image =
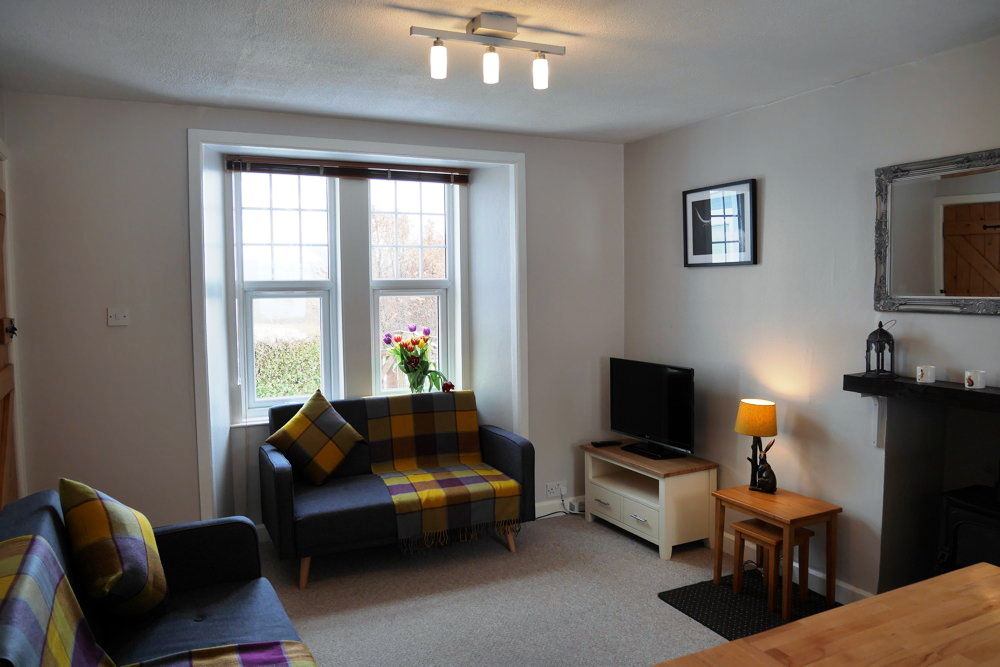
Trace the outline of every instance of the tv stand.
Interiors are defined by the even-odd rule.
[[[581,446],[585,456],[585,514],[588,521],[598,518],[634,534],[658,546],[660,558],[670,560],[674,545],[705,539],[713,540],[713,501],[711,493],[717,489],[716,482],[718,464],[689,456],[654,460],[630,451],[630,445],[598,448],[586,444]]]
[[[622,451],[637,454],[644,457],[655,460],[663,460],[679,458],[686,458],[685,454],[677,452],[668,448],[652,442],[639,441],[622,447]]]

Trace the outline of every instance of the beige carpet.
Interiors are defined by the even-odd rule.
[[[314,559],[309,588],[300,592],[294,584],[295,564],[278,560],[270,543],[262,546],[265,575],[271,579],[299,633],[322,665],[646,665],[724,642],[721,637],[656,598],[658,592],[710,578],[710,550],[700,546],[675,549],[672,562],[659,561],[655,547],[599,522],[588,524],[579,516],[546,519],[523,526],[514,555],[490,536],[471,543],[457,543],[414,556],[404,556],[392,548]]]

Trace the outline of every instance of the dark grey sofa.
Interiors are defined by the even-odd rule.
[[[91,604],[85,595],[77,596],[98,642],[118,665],[147,661],[194,649],[233,644],[300,639],[270,583],[260,576],[258,540],[254,524],[244,516],[159,527],[154,531],[168,586],[168,597],[151,612],[140,617],[127,619],[105,615]],[[51,544],[76,591],[84,590],[74,579],[68,536],[57,492],[50,490],[36,493],[7,505],[0,514],[0,541],[28,534],[41,535]],[[17,664],[11,657],[14,647],[0,646],[0,664]]]
[[[316,486],[298,476],[285,456],[273,446],[264,443],[259,450],[261,508],[265,525],[281,559],[296,558],[300,561],[299,586],[305,588],[311,557],[349,550],[393,544],[397,541],[395,512],[387,487],[379,477],[371,473],[370,451],[366,442],[353,448],[345,460],[322,486]],[[528,440],[499,427],[480,426],[480,445],[484,461],[521,484],[521,522],[534,521],[534,448]],[[364,437],[368,438],[367,415],[364,399],[349,399],[331,402],[335,409]],[[302,407],[301,402],[272,407],[269,411],[269,428],[272,433],[285,424]]]

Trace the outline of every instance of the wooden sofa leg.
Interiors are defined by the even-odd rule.
[[[510,552],[516,552],[516,546],[515,542],[514,531],[507,531],[506,538],[507,546]]]
[[[304,590],[306,588],[308,580],[311,561],[311,557],[304,557],[300,559],[299,577],[298,586],[300,590]]]

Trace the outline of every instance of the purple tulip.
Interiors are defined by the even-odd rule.
[[[415,332],[417,328],[417,325],[415,324],[412,324],[408,325],[408,330],[411,332]]]
[[[429,327],[425,327],[423,330],[423,334],[427,336],[431,335],[431,330]]]
[[[383,342],[387,345],[391,345],[393,341],[393,339],[391,333],[386,333],[383,338]]]

